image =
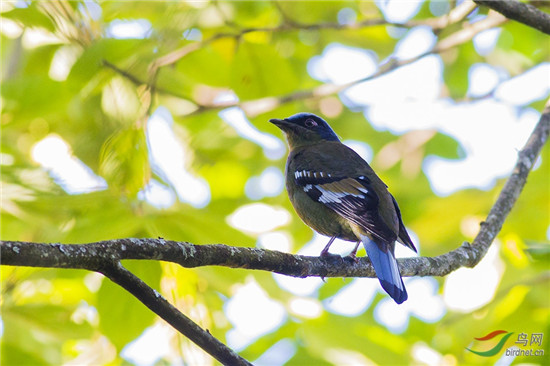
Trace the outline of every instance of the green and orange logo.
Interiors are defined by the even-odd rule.
[[[499,353],[502,349],[507,341],[514,332],[508,332],[504,330],[496,330],[482,337],[478,338],[474,338],[475,340],[484,342],[489,341],[496,337],[503,335],[501,334],[506,334],[501,337],[497,344],[492,348],[486,351],[478,351],[467,348],[466,349],[471,352],[477,355],[484,357],[490,357],[495,355]]]

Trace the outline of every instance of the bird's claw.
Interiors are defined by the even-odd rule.
[[[347,261],[352,262],[352,264],[356,264],[360,261],[359,260],[356,256],[359,244],[359,242],[357,242],[356,245],[349,255],[343,258]]]
[[[359,257],[358,259],[354,253],[351,253],[347,256],[342,258],[346,261],[352,264],[358,264],[359,262]]]
[[[328,250],[322,250],[319,256],[322,258],[329,258],[340,257],[340,255],[330,253]]]

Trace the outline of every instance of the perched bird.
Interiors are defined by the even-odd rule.
[[[286,166],[286,186],[290,200],[300,218],[309,226],[320,234],[331,238],[321,253],[321,257],[329,255],[328,251],[335,238],[358,242],[351,254],[354,258],[359,243],[362,242],[373,265],[377,276],[384,290],[399,304],[406,300],[408,296],[398,268],[394,254],[395,240],[417,252],[403,223],[398,205],[393,196],[388,192],[387,187],[365,160],[350,148],[343,144],[325,120],[311,113],[300,113],[284,119],[269,119],[286,134],[290,150]]]

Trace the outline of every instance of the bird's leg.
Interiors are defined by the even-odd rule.
[[[329,249],[334,240],[335,240],[336,236],[332,236],[329,241],[321,252],[320,255],[322,257],[327,257],[332,255],[329,253]]]
[[[362,242],[358,241],[355,246],[354,248],[346,258],[353,260],[353,262],[358,263],[359,261],[357,257],[356,256],[359,245]]]
[[[355,246],[353,250],[350,252],[349,256],[355,258],[357,253],[358,248],[361,242],[359,241],[357,241]]]

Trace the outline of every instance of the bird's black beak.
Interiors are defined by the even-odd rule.
[[[290,122],[286,119],[271,119],[268,121],[274,124],[282,130],[283,132],[294,131],[297,127],[296,125]]]
[[[278,126],[279,128],[282,125],[284,125],[286,121],[283,119],[271,119],[268,121]]]

